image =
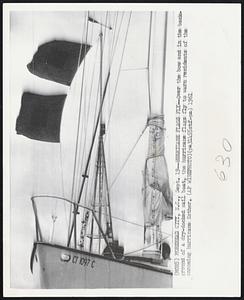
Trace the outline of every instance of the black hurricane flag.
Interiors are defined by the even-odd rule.
[[[48,142],[56,143],[60,142],[60,127],[62,115],[63,108],[66,96],[65,94],[59,95],[41,95],[28,92],[24,92],[22,96],[21,106],[20,110],[19,115],[16,122],[16,130],[17,134],[23,135],[31,139]]]
[[[70,85],[74,77],[78,67],[86,55],[89,50],[91,46],[87,44],[82,44],[74,42],[68,41],[58,40],[54,40],[43,44],[39,46],[37,51],[34,55],[32,60],[27,66],[28,70],[33,74],[41,78],[42,78],[66,85]]]

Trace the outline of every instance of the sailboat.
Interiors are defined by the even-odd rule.
[[[148,26],[148,53],[146,71],[148,82],[148,112],[145,116],[145,125],[134,146],[123,156],[124,161],[113,181],[109,176],[107,162],[109,158],[106,145],[112,105],[107,100],[111,86],[116,90],[131,19],[133,16],[131,12],[106,12],[100,14],[96,12],[85,12],[84,39],[81,43],[69,40],[50,40],[39,46],[27,68],[34,76],[69,87],[68,94],[74,87],[74,81],[80,83],[77,128],[75,145],[71,195],[31,195],[31,202],[33,207],[35,226],[35,238],[30,259],[31,272],[39,272],[39,287],[47,289],[92,288],[172,288],[173,275],[170,263],[172,252],[171,235],[165,235],[162,229],[165,222],[172,219],[173,203],[165,154],[165,128],[164,109],[167,42],[168,12],[147,12],[145,21]],[[112,209],[120,195],[111,197],[111,188],[121,173],[126,164],[132,160],[131,156],[140,138],[146,134],[148,144],[143,163],[140,167],[142,174],[142,186],[134,188],[141,193],[141,208],[144,218],[142,242],[144,246],[126,253],[117,233],[118,226],[114,226],[115,221],[134,224],[127,218],[115,217]],[[22,95],[21,107],[16,124],[16,133],[38,142],[40,146],[47,143],[52,145],[61,143],[62,116],[69,95],[63,93],[52,95],[37,94],[31,91],[25,91]],[[91,90],[89,102],[84,102],[84,88]],[[90,76],[86,71],[90,62],[94,62],[94,69],[90,68]],[[90,31],[94,37],[88,42]],[[123,47],[117,49],[121,39]],[[92,112],[93,116],[88,118],[88,113]],[[125,185],[123,193],[127,193]],[[96,102],[90,99],[96,97]],[[135,176],[141,176],[141,172]]]

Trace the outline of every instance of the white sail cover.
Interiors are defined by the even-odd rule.
[[[147,158],[145,163],[143,197],[144,195],[144,218],[145,224],[156,225],[160,226],[163,219],[168,215],[172,215],[172,193],[169,184],[168,171],[166,161],[164,155],[164,120],[162,115],[155,115],[149,119],[148,123],[149,127],[149,145]]]

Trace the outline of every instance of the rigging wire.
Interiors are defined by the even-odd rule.
[[[115,54],[115,50],[117,46],[119,38],[119,37],[121,30],[123,20],[124,16],[124,12],[123,11],[119,27],[117,36],[115,41],[114,42],[112,50],[113,49],[112,53],[113,52],[111,59],[112,61]],[[114,35],[115,37],[115,34]]]
[[[79,137],[80,125],[81,106],[82,102],[82,96],[84,80],[84,76],[85,64],[86,56],[84,57],[83,66],[83,71],[81,88],[81,92],[79,104],[78,121],[78,127],[76,140],[75,155],[74,167],[73,171],[72,188],[71,195],[71,199],[73,199],[74,193],[75,178],[76,172],[77,157]],[[88,11],[86,17],[84,21],[85,27],[85,29],[83,33],[83,35],[85,31],[86,40],[87,42],[88,24],[88,16],[89,12]],[[81,55],[82,43],[81,44],[79,55],[79,58],[77,64],[77,68],[78,70]],[[71,225],[72,206],[70,207],[69,224],[69,229]],[[69,230],[68,231],[69,233]]]
[[[83,164],[84,157],[84,153],[86,148],[86,144],[87,126],[87,121],[89,117],[89,114],[90,104],[88,101],[88,112],[87,109],[87,101],[86,97],[87,93],[87,85],[83,83],[84,87],[84,91],[82,97],[83,97],[84,109],[83,107],[82,113],[83,111],[82,120],[82,128],[80,132],[79,140],[79,144],[78,161],[79,162],[76,173],[76,177],[79,179],[79,176],[81,172],[81,168]],[[76,187],[75,191],[77,192],[79,188],[79,181],[78,179],[76,182]],[[83,136],[85,136],[83,144],[81,144],[81,136],[85,135]],[[89,74],[90,69],[88,68],[86,68],[87,70],[86,74],[87,73]],[[82,76],[82,80],[85,76],[85,71]],[[93,30],[94,24],[92,24],[92,33],[93,35]],[[88,34],[89,30],[89,26],[87,30],[87,36]],[[80,146],[83,146],[83,150],[82,152],[82,147]],[[87,42],[87,37],[86,38],[86,44]],[[86,79],[85,77],[84,81],[84,83]],[[94,63],[95,65],[95,60]]]
[[[144,70],[148,70],[148,67],[140,67],[142,68],[138,67],[140,68],[129,68],[121,69],[121,71],[133,71]]]
[[[114,30],[113,31],[112,41],[110,45],[109,52],[109,66],[111,70],[111,67],[115,53],[117,46],[120,34],[124,16],[124,12],[122,12],[122,15],[120,19],[120,24],[118,21],[119,17],[119,12],[116,12],[116,15],[115,20],[113,26]],[[107,115],[109,115],[109,109],[111,105],[111,83],[109,82],[108,96]],[[104,139],[104,143],[108,137],[109,141],[108,142],[108,148],[110,152],[111,135],[106,134]],[[110,158],[110,153],[108,156],[109,160]],[[119,26],[118,28],[118,33],[117,30],[117,25]],[[110,174],[109,169],[108,170],[108,174]],[[110,166],[110,161],[109,163],[109,168]],[[108,130],[106,130],[107,132],[108,134]]]
[[[106,29],[108,21],[108,10],[106,13],[105,23],[105,27],[103,28],[102,24],[101,27],[101,29],[100,29],[103,35],[103,45],[104,45],[106,38],[107,30]]]
[[[147,72],[148,86],[147,84],[148,89],[148,93],[149,109],[149,113],[151,116],[151,94],[150,77],[150,63],[151,47],[151,40],[152,24],[152,12],[150,12],[150,16],[149,29],[149,36],[148,47],[148,51],[147,68]]]
[[[109,190],[110,190],[118,178],[125,166],[134,150],[138,143],[140,139],[144,133],[147,127],[147,125],[146,125],[137,139],[135,143],[129,152],[125,160],[117,174],[111,184],[109,188]]]
[[[63,169],[64,171],[63,165],[62,150],[62,146],[60,141],[60,148],[59,146],[60,152],[60,160],[61,176],[61,181],[62,193],[63,197],[65,196],[64,185],[64,173]],[[68,220],[67,211],[65,203],[64,204],[65,216],[66,224],[68,227]]]
[[[84,114],[87,118],[88,120],[90,111],[91,95],[92,89],[94,78],[95,69],[98,46],[98,42],[97,44],[96,52],[94,62],[93,72],[92,76],[91,81],[92,82],[90,91],[88,107],[88,111],[86,114],[84,111]],[[86,144],[87,128],[89,126],[86,126],[85,129],[85,133],[83,149],[82,157],[81,161],[81,165],[82,167],[83,163],[85,155]],[[106,35],[107,30],[105,29],[101,24],[100,29],[102,33],[104,30],[105,34],[103,36],[104,41],[105,41]],[[107,27],[108,17],[108,12],[106,12],[106,16],[105,25],[104,27]],[[93,27],[94,23],[92,26],[92,30],[94,26]],[[85,122],[86,124],[88,123],[86,122]],[[100,40],[99,38],[98,41]]]
[[[89,186],[87,182],[85,189],[84,196],[83,204],[84,202],[85,206],[87,204],[87,200],[89,192],[88,188]],[[97,110],[97,106],[99,98],[98,96],[99,92],[99,87],[97,89],[97,96],[96,100],[95,115],[96,115]],[[87,211],[85,208],[83,211],[83,220],[85,220],[86,215]],[[90,169],[91,165],[89,164],[87,172],[87,176],[89,176],[90,172]],[[84,150],[83,153],[82,162],[85,155],[85,145],[83,149]],[[94,115],[93,130],[94,132],[95,126],[95,117]],[[85,231],[84,236],[86,235],[86,231],[87,229],[85,226]],[[98,43],[97,45],[97,51],[98,49]],[[91,102],[89,98],[89,103]],[[95,69],[95,64],[94,67]],[[80,235],[81,237],[81,232]],[[99,85],[99,83],[97,84]],[[93,179],[93,175],[92,178]],[[93,180],[91,181],[93,182]],[[89,199],[91,199],[90,197]],[[86,140],[86,137],[85,138]],[[93,184],[92,185],[93,187]]]
[[[128,35],[129,27],[131,19],[132,12],[130,12],[129,19],[127,26],[126,33],[124,41],[123,49],[122,53],[119,67],[119,71],[116,80],[115,87],[112,99],[112,103],[107,124],[107,126],[105,127],[109,128],[111,116],[113,108],[115,97],[117,89],[120,73],[124,55],[126,43]],[[106,136],[105,139],[106,141]]]
[[[60,142],[59,146],[61,147],[59,147],[60,153],[60,160],[61,176],[61,184],[62,194],[64,197],[64,183],[63,172],[64,174],[63,170],[63,166],[62,151],[62,146]]]
[[[85,154],[86,146],[86,142],[87,130],[88,130],[86,125],[85,130],[85,137],[83,146],[82,161],[80,165],[80,167],[76,174],[80,175],[81,173],[81,167],[82,169]],[[89,100],[89,110],[90,112],[91,95],[93,88],[92,90],[94,79],[95,70],[97,54],[98,47],[98,43],[97,44],[96,52],[95,56],[93,72],[92,77],[92,82],[90,91]],[[78,180],[77,185],[77,189],[78,191],[80,187],[80,183]],[[84,117],[83,120],[87,119],[86,118],[86,114],[87,113],[83,112]],[[98,102],[98,91],[95,100],[96,98]],[[97,108],[95,108],[95,113],[96,115],[96,110]],[[82,122],[84,123],[82,124],[86,123],[88,126],[87,122]],[[94,123],[95,121],[95,115],[94,116]],[[93,131],[94,129],[94,124],[93,126]],[[97,107],[97,102],[96,103],[96,107]],[[98,88],[97,86],[97,92],[98,90]],[[98,40],[96,41],[98,42]],[[89,119],[89,116],[88,117]]]
[[[111,45],[111,52],[112,54],[112,49],[113,49],[115,44],[113,43],[115,43],[115,39],[117,27],[118,16],[118,12],[117,10],[115,20],[113,26],[114,30],[113,31],[113,35]],[[112,59],[112,56],[111,57]]]
[[[95,71],[96,61],[97,54],[98,48],[98,44],[97,44],[94,63],[92,74],[91,81],[92,82],[88,99],[88,112],[83,114],[87,117],[85,124],[86,123],[84,136],[84,140],[82,156],[81,161],[81,166],[83,165],[83,161],[84,161],[86,147],[88,127],[88,122],[90,114],[91,103],[91,99],[93,87]]]
[[[115,216],[111,216],[113,220],[114,219],[117,220],[133,225],[144,228],[144,225],[131,221],[124,219],[120,217]],[[160,232],[167,235],[167,236],[171,236],[172,234],[167,233],[160,230],[156,230],[151,228],[149,228],[150,231],[159,232]]]
[[[125,253],[124,256],[134,253],[141,251],[150,247],[159,243],[157,242],[154,243],[139,249],[129,252]],[[161,242],[168,238],[169,237],[166,237],[162,239],[159,241]]]
[[[75,173],[74,183],[74,187],[76,186],[73,191],[73,196],[77,188],[77,184],[78,184],[77,180],[75,180],[79,175],[79,170],[81,166],[80,162],[81,150],[81,142],[80,137],[84,130],[86,114],[85,115],[86,105],[86,91],[85,78],[86,62],[86,56],[83,63],[82,78],[82,80],[80,92],[80,104],[79,108],[78,125],[80,126],[81,119],[80,116],[81,110],[83,113],[81,131],[79,127],[78,126],[77,137],[77,151],[75,156],[76,160],[76,165],[78,160],[78,165],[75,170],[76,174]],[[88,16],[87,19],[86,23],[85,40],[85,44],[87,44],[88,33],[89,31],[88,20]],[[83,103],[84,108],[82,111],[82,104]],[[89,12],[86,14],[89,15]],[[79,63],[78,61],[78,65],[79,67]],[[93,25],[92,28],[93,30]]]
[[[39,187],[39,174],[40,170],[39,159],[37,159],[38,154],[38,149],[37,149],[35,140],[31,140],[32,150],[32,170],[34,177],[33,175],[32,189],[32,193],[33,195],[35,190],[38,191]],[[31,11],[31,23],[32,47],[32,52],[33,54],[36,50],[36,40],[35,42],[36,32],[35,19],[33,15],[33,11]],[[33,77],[32,76],[33,80],[32,79],[31,83],[34,91],[35,87],[35,81]],[[33,61],[34,63],[33,68],[35,68],[35,63],[33,59]]]
[[[79,105],[78,122],[78,127],[76,140],[75,157],[74,167],[73,172],[72,189],[71,195],[71,199],[73,199],[74,191],[75,177],[77,160],[78,144],[78,140],[80,127],[80,123],[81,107],[82,97],[80,97]],[[84,21],[84,26],[86,29],[86,34],[88,30],[88,14],[87,12],[87,16]],[[82,44],[81,42],[80,52],[79,50],[79,56],[77,64],[77,69],[78,71],[79,65],[81,52]],[[83,88],[84,76],[83,76],[82,76],[81,92],[82,94]],[[85,59],[84,57],[83,70],[83,74],[84,75],[85,63]],[[83,33],[84,35],[84,32]]]
[[[96,62],[98,47],[98,42],[97,45],[95,55],[94,62],[91,79],[91,84],[90,91],[88,99],[88,110],[87,112],[83,111],[83,116],[84,116],[83,120],[86,120],[83,122],[84,126],[84,139],[82,155],[81,160],[80,167],[78,171],[78,175],[79,174],[81,173],[81,169],[83,165],[85,155],[87,138],[88,126],[88,122],[90,114],[91,101],[91,97],[93,88],[94,78],[95,72]],[[93,27],[94,27],[92,23],[92,35],[93,33]],[[78,188],[76,189],[79,189],[79,185]]]
[[[109,48],[109,64],[111,70],[112,57],[113,51],[115,44],[115,39],[117,31],[118,14],[119,14],[117,10],[114,20],[114,22],[112,27],[113,29],[113,33],[112,38],[110,35]],[[107,147],[108,151],[107,160],[107,180],[108,180],[110,172],[111,160],[111,136],[109,133],[107,137],[108,138]],[[111,105],[111,82],[109,82],[108,91],[108,98],[107,103],[106,118],[107,118],[110,105]],[[105,148],[105,145],[104,146]]]
[[[55,228],[55,223],[58,217],[57,214],[57,205],[58,199],[56,199],[54,205],[54,207],[52,207],[51,217],[52,221],[52,225],[50,229],[49,240],[50,243],[51,241],[52,243],[54,234]],[[59,173],[58,171],[57,173],[57,168],[55,168],[56,163],[53,163],[52,166],[52,173],[55,174]],[[51,157],[54,157],[54,152],[56,152],[55,147],[51,147],[50,149],[51,151]],[[61,144],[60,142],[59,147]],[[62,184],[61,185],[62,187]]]
[[[86,112],[84,108],[83,114],[83,118],[84,122],[83,121],[84,127],[84,139],[82,155],[81,162],[79,165],[80,166],[78,171],[77,172],[79,176],[81,173],[81,169],[83,165],[86,149],[87,136],[88,128],[88,122],[90,114],[91,100],[92,92],[93,88],[95,71],[98,46],[98,42],[97,44],[96,50],[95,54],[94,63],[92,71],[91,80],[91,84],[88,99],[88,108]],[[88,186],[88,184],[86,184],[84,195],[84,202],[86,205],[87,200]],[[77,184],[77,192],[80,188],[80,181],[78,181]],[[83,213],[83,221],[85,218],[86,210],[84,210]],[[93,32],[94,24],[92,24],[92,35],[91,39],[93,39]],[[90,172],[90,164],[88,167],[87,174]],[[79,156],[81,156],[81,152],[79,152]],[[80,233],[80,239],[81,237],[81,231]],[[82,228],[79,230],[83,230]]]
[[[164,107],[164,98],[165,82],[166,65],[166,58],[167,36],[167,32],[168,16],[168,12],[165,12],[165,19],[164,36],[164,41],[163,58],[163,63],[162,70],[163,68],[162,83],[162,99],[161,112],[163,115]]]

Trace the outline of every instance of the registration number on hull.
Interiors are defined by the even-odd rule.
[[[62,262],[77,264],[81,265],[81,266],[94,268],[95,266],[95,260],[93,260],[89,258],[84,256],[85,257],[78,255],[74,255],[66,254],[62,253],[60,258]]]

